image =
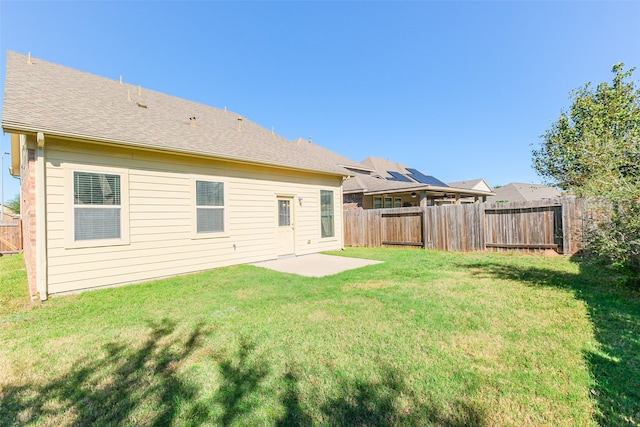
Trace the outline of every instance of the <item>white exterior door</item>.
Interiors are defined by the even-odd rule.
[[[294,220],[293,197],[277,197],[277,222],[276,251],[278,256],[294,254]]]

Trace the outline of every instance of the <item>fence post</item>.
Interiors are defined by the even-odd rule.
[[[427,234],[428,236],[427,227],[427,206],[425,205],[426,206],[421,206],[422,218],[422,233],[423,249],[427,249]]]
[[[571,233],[568,231],[572,228],[569,202],[569,196],[561,198],[562,220],[563,246],[562,251],[563,255],[570,255],[571,245]]]
[[[485,229],[486,225],[485,210],[486,203],[481,203],[477,205],[478,207],[478,215],[477,220],[479,228],[478,233],[479,242],[476,250],[482,251],[486,251],[486,245]]]
[[[581,217],[584,204],[584,200],[576,198],[575,196],[566,196],[561,199],[562,209],[563,250],[563,255],[572,255],[581,249],[581,242],[579,237],[581,234],[581,221]]]

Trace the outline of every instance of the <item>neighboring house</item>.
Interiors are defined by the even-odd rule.
[[[364,209],[369,209],[435,205],[450,203],[459,203],[463,200],[470,198],[478,202],[485,201],[486,197],[492,195],[491,189],[462,188],[451,186],[432,176],[423,173],[416,169],[408,167],[402,164],[375,157],[369,157],[361,162],[360,169],[351,168],[347,165],[343,165],[352,172],[353,177],[345,181],[343,188],[344,198],[343,203],[350,208],[357,206]]]
[[[468,180],[455,182],[449,182],[448,185],[452,187],[467,189],[483,191],[489,193],[494,192],[494,189],[483,179],[476,179],[472,180]]]
[[[19,218],[20,216],[21,215],[15,213],[12,209],[5,205],[3,207],[0,203],[0,212],[3,212],[4,216],[0,213],[0,220],[12,221]]]
[[[287,140],[237,114],[91,74],[13,52],[8,52],[2,128],[11,135],[13,176],[21,176],[24,252],[32,294],[44,300],[50,295],[151,280],[226,266],[343,248],[342,183],[350,173],[327,158],[315,144]]]
[[[0,204],[0,256],[7,254],[15,254],[20,252],[22,247],[22,240],[20,215],[15,213],[12,209],[5,205]]]
[[[480,178],[480,179],[469,180],[453,182],[449,182],[448,185],[452,187],[465,189],[472,190],[482,191],[488,193],[494,193],[494,190],[484,179]],[[477,201],[476,197],[469,197],[465,198],[461,198],[459,203],[473,203]],[[488,198],[489,196],[485,196]]]
[[[562,196],[562,191],[556,188],[549,186],[537,184],[517,183],[512,183],[499,187],[494,190],[495,195],[486,198],[488,202],[511,202],[528,201],[557,198]]]

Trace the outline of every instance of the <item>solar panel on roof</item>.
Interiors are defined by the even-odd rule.
[[[415,169],[411,168],[406,168],[410,173],[411,178],[415,179],[417,181],[423,184],[438,186],[443,187],[448,187],[448,185],[434,177],[429,175],[425,175],[421,172]]]
[[[393,178],[388,178],[389,181],[406,182],[412,182],[409,178],[402,174],[398,172],[392,171],[387,171],[392,177]]]

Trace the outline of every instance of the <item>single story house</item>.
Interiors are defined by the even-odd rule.
[[[465,188],[452,186],[430,175],[425,174],[415,168],[411,168],[399,163],[376,157],[369,157],[360,163],[358,168],[346,164],[342,165],[354,175],[345,182],[343,189],[345,206],[369,209],[440,205],[453,203],[457,204],[468,198],[476,202],[484,202],[488,196],[494,195],[490,188]]]
[[[517,183],[511,183],[494,189],[495,195],[488,197],[488,201],[493,203],[498,202],[517,202],[559,198],[563,195],[562,191],[554,187],[539,184]]]
[[[0,256],[5,256],[3,255],[20,253],[22,247],[20,215],[15,213],[10,207],[0,204]]]
[[[3,221],[12,221],[19,218],[20,216],[21,215],[15,213],[9,206],[0,204],[0,223]]]
[[[487,183],[485,179],[480,178],[478,179],[468,180],[446,183],[451,187],[472,190],[477,190],[482,191],[488,193],[486,194],[494,193],[494,189]],[[461,203],[475,203],[478,199],[475,197],[468,197],[466,198],[462,198],[458,201]],[[483,201],[488,201],[490,195],[483,197]],[[453,203],[456,201],[452,198],[451,202]]]
[[[86,73],[23,54],[8,51],[2,130],[11,134],[11,173],[20,177],[25,258],[32,295],[45,301],[50,295],[70,293],[90,289],[134,283],[232,265],[338,249],[343,247],[342,204],[342,184],[351,172],[318,154],[321,150],[313,143],[288,140],[233,112],[182,99],[123,82]]]

